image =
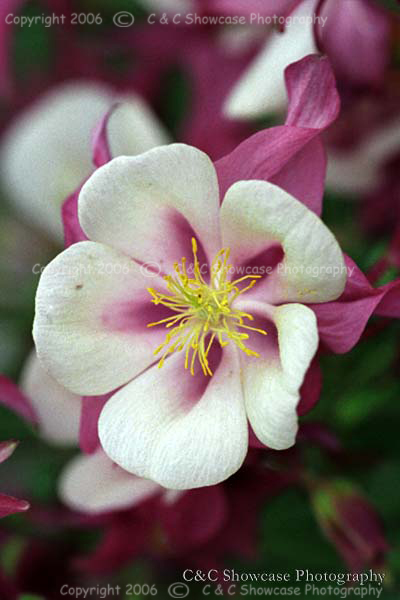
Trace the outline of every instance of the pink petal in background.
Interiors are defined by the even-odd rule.
[[[347,80],[355,85],[379,84],[382,80],[389,58],[390,49],[389,44],[389,20],[387,14],[376,4],[368,0],[355,0],[347,1],[327,0],[321,5],[320,16],[328,19],[324,26],[317,26],[316,31],[320,49],[327,54],[337,77]]]

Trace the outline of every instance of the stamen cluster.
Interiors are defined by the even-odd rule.
[[[252,288],[260,277],[259,275],[247,275],[233,281],[229,281],[229,273],[233,266],[228,264],[230,248],[222,248],[215,257],[211,265],[209,283],[204,280],[198,258],[196,240],[192,237],[192,249],[194,258],[193,273],[188,274],[187,261],[183,256],[181,263],[174,263],[175,275],[164,276],[170,295],[164,294],[148,287],[148,291],[152,297],[152,302],[156,305],[162,304],[172,310],[175,314],[159,321],[148,324],[148,327],[165,324],[169,331],[164,342],[154,350],[154,354],[163,353],[158,366],[162,367],[168,355],[185,349],[185,366],[194,376],[194,364],[197,356],[205,376],[209,376],[213,374],[209,364],[208,356],[213,343],[217,340],[222,348],[232,342],[248,356],[259,356],[259,354],[246,346],[244,342],[250,336],[243,329],[257,332],[263,335],[268,335],[265,331],[245,324],[243,320],[253,321],[253,316],[235,308],[231,305],[237,297]],[[241,289],[238,285],[249,279],[249,284]]]

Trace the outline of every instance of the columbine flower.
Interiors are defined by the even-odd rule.
[[[194,148],[177,144],[154,149],[138,157],[119,157],[97,170],[84,186],[79,197],[80,224],[91,241],[74,244],[47,267],[39,285],[34,333],[39,355],[59,382],[81,395],[102,394],[122,386],[105,405],[99,421],[100,440],[107,454],[124,469],[174,489],[214,484],[230,476],[240,467],[248,450],[248,418],[259,440],[276,450],[292,446],[296,437],[298,390],[319,342],[315,315],[304,303],[321,303],[337,298],[343,290],[346,278],[342,255],[335,239],[315,214],[279,187],[264,181],[239,181],[229,188],[220,207],[217,175],[209,157]]]
[[[301,383],[317,347],[316,307],[332,307],[334,318],[318,317],[329,342],[337,337],[340,351],[357,341],[370,309],[355,319],[351,340],[339,321],[351,303],[323,303],[340,295],[346,279],[342,255],[335,240],[313,211],[320,212],[325,163],[317,135],[337,116],[337,95],[328,62],[310,56],[287,70],[290,107],[286,125],[257,133],[216,164],[217,172],[207,156],[194,148],[179,144],[157,148],[137,157],[119,157],[99,168],[84,186],[79,196],[79,220],[70,217],[65,224],[72,242],[85,236],[92,240],[74,244],[47,267],[39,284],[34,332],[39,356],[52,376],[78,395],[110,394],[100,416],[99,431],[103,447],[112,460],[130,472],[153,480],[168,488],[189,488],[220,482],[241,467],[248,446],[247,415],[259,440],[275,448],[285,448],[294,443],[297,427],[296,411]],[[109,115],[100,128],[95,150],[97,166],[116,155],[108,142]],[[175,318],[176,336],[187,331],[174,348],[175,339],[168,339]],[[179,303],[173,288],[181,285]],[[160,369],[161,352],[169,350]],[[303,204],[281,188],[292,191]],[[151,325],[172,316],[171,321]],[[312,301],[313,311],[303,305]]]
[[[95,153],[98,169],[79,193],[79,221],[75,212],[77,195],[72,199],[71,212],[64,222],[71,246],[47,267],[39,284],[34,332],[40,359],[58,381],[79,395],[107,394],[93,400],[93,415],[83,419],[87,446],[95,448],[97,436],[92,427],[101,408],[99,434],[106,453],[124,469],[170,488],[188,488],[220,482],[239,468],[248,448],[247,416],[259,440],[275,449],[293,445],[296,436],[299,390],[318,344],[316,314],[321,342],[336,352],[346,352],[357,342],[370,315],[381,302],[387,290],[373,289],[351,260],[346,258],[349,276],[342,296],[346,276],[341,253],[335,240],[319,219],[326,162],[318,135],[336,117],[339,101],[327,60],[309,57],[286,69],[290,108],[285,125],[257,133],[213,166],[206,155],[192,147],[179,144],[157,148],[137,157],[115,156],[108,137],[109,114],[98,131]]]
[[[114,91],[106,85],[75,81],[57,87],[42,96],[13,122],[2,141],[0,150],[2,167],[1,172],[3,183],[12,204],[22,217],[58,242],[62,242],[62,230],[60,214],[61,203],[92,173],[91,140],[93,130],[103,115],[118,99]],[[128,142],[116,119],[110,128],[110,143],[116,153],[138,154],[168,141],[166,133],[145,103],[135,93],[123,96],[129,111],[129,124],[131,135]]]
[[[235,118],[253,118],[261,116],[268,112],[284,110],[286,105],[284,78],[284,71],[287,66],[307,55],[318,51],[318,47],[329,57],[337,77],[357,86],[362,85],[375,85],[382,80],[389,57],[389,19],[386,13],[366,0],[354,0],[350,2],[338,2],[334,0],[303,0],[291,3],[286,0],[273,3],[273,9],[267,1],[261,9],[253,12],[270,13],[285,16],[288,20],[284,31],[273,30],[267,38],[263,48],[234,86],[227,99],[225,110],[228,115]],[[248,2],[249,11],[253,2]],[[220,9],[223,13],[225,4]],[[314,23],[315,16],[319,19]]]

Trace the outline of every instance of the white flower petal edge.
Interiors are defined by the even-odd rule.
[[[92,130],[112,104],[112,94],[110,88],[96,84],[89,84],[76,81],[56,88],[39,99],[34,106],[23,113],[11,126],[3,140],[0,153],[2,177],[9,197],[19,212],[32,224],[49,234],[58,242],[62,243],[62,229],[60,211],[61,205],[67,196],[73,192],[90,173],[93,168],[91,160],[91,138]]]
[[[278,332],[279,361],[272,361],[267,357],[252,358],[241,356],[243,379],[243,385],[247,415],[256,435],[262,443],[275,450],[282,450],[290,447],[294,444],[298,428],[298,420],[296,410],[300,397],[299,393],[305,374],[318,347],[318,330],[316,316],[312,310],[300,304],[287,304],[273,309],[272,316]],[[251,303],[242,302],[240,308],[248,310]],[[270,316],[270,307],[266,312]]]
[[[79,220],[87,236],[92,240],[107,244],[144,263],[156,262],[166,271],[172,268],[174,262],[182,257],[182,237],[173,226],[178,219],[183,217],[193,229],[196,237],[201,240],[209,257],[213,257],[220,247],[220,239],[218,225],[219,201],[219,191],[217,177],[213,164],[208,156],[195,148],[182,144],[172,144],[153,149],[136,157],[118,157],[96,171],[83,187],[79,199]]]
[[[37,414],[41,436],[50,443],[65,445],[78,443],[81,409],[81,397],[74,394],[56,382],[45,370],[38,360],[36,352],[32,351],[24,366],[21,377],[21,388],[31,402]]]
[[[90,455],[79,455],[69,463],[62,473],[59,483],[59,495],[63,502],[72,509],[87,513],[99,513],[124,509],[136,506],[153,496],[164,491],[161,487],[151,481],[136,477],[120,468],[112,462],[101,449]]]
[[[285,255],[280,267],[260,281],[255,288],[255,294],[271,304],[289,301],[305,303],[315,303],[326,302],[336,299],[344,290],[347,274],[342,253],[337,241],[330,231],[317,216],[300,202],[279,187],[267,182],[254,180],[235,183],[226,193],[221,209],[221,226],[224,245],[231,247],[231,260],[235,266],[245,263],[274,244],[280,244],[283,248]]]
[[[288,65],[299,60],[307,55],[318,52],[314,40],[313,26],[309,21],[304,22],[304,17],[311,19],[316,2],[312,0],[305,0],[290,16],[296,20],[289,24],[284,32],[272,31],[264,47],[233,88],[229,95],[224,108],[224,112],[228,117],[243,119],[256,118],[271,112],[286,110],[287,98],[284,77],[284,71]]]
[[[142,306],[139,302],[148,300],[148,280],[134,261],[105,245],[87,241],[74,244],[55,258],[45,269],[40,280],[36,297],[36,309],[33,333],[39,358],[45,365],[50,374],[71,391],[81,395],[99,395],[110,391],[125,383],[155,361],[153,350],[165,337],[165,333],[146,328],[146,323],[137,328],[133,326],[119,327],[113,326],[112,320],[121,305],[130,300],[130,312],[141,314]]]
[[[112,157],[123,156],[134,156],[145,152],[155,147],[167,144],[171,141],[169,135],[161,123],[156,117],[144,101],[138,96],[128,96],[122,98],[122,103],[117,106],[112,113],[109,119],[107,129],[107,135],[110,147]]]
[[[248,428],[241,387],[239,358],[235,349],[226,347],[221,362],[202,395],[196,402],[196,388],[199,380],[182,369],[182,356],[176,353],[169,358],[161,369],[154,366],[116,393],[105,406],[99,419],[99,435],[102,446],[111,459],[128,471],[153,480],[166,488],[175,489],[188,489],[216,484],[226,479],[240,468],[247,452],[248,442]]]

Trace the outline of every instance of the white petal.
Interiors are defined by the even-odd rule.
[[[273,309],[272,315],[278,334],[279,357],[264,356],[248,358],[242,355],[243,375],[243,384],[247,414],[254,431],[258,438],[269,447],[276,450],[286,449],[294,444],[298,427],[296,408],[300,398],[299,393],[305,374],[318,346],[318,330],[315,314],[311,309],[299,304],[288,304]],[[243,301],[241,309],[252,310],[247,303]]]
[[[300,202],[279,187],[265,181],[242,181],[235,184],[227,191],[221,209],[221,225],[224,244],[231,248],[231,261],[236,265],[247,263],[273,245],[280,244],[285,252],[284,259],[275,271],[256,284],[254,290],[257,296],[272,304],[288,301],[317,303],[329,301],[338,298],[344,289],[347,274],[341,250],[334,236],[317,216]]]
[[[156,366],[151,368],[114,395],[105,406],[99,419],[99,436],[103,448],[110,457],[128,471],[149,478],[170,489],[188,489],[211,485],[221,482],[238,470],[245,458],[248,442],[248,431],[240,381],[239,360],[235,350],[229,347],[224,350],[221,362],[213,376],[207,379],[207,388],[199,392],[199,384],[205,386],[202,373],[194,377],[184,370],[182,355],[175,354],[169,358],[161,369]]]
[[[39,283],[36,300],[36,312],[34,324],[34,337],[39,357],[51,375],[65,387],[81,395],[97,395],[111,391],[132,378],[154,361],[153,351],[165,337],[165,329],[147,328],[147,322],[158,320],[150,317],[146,322],[146,306],[152,307],[146,287],[157,280],[146,278],[137,264],[125,256],[106,246],[92,242],[81,242],[70,247],[53,260],[44,270]]]
[[[97,513],[124,509],[136,506],[162,490],[158,485],[151,481],[136,477],[120,468],[111,461],[101,449],[92,455],[79,455],[69,463],[62,474],[59,485],[59,494],[64,503],[73,509],[87,513]]]
[[[170,137],[161,123],[143,100],[138,96],[128,96],[123,99],[123,103],[118,106],[113,112],[109,120],[107,130],[111,153],[112,157],[123,156],[132,156],[140,154],[149,150],[155,147],[167,144],[171,141]]]
[[[217,176],[211,160],[199,150],[183,144],[174,144],[156,148],[136,157],[118,157],[96,171],[83,187],[79,199],[79,218],[82,226],[89,238],[112,246],[141,262],[157,262],[165,272],[171,269],[174,262],[180,260],[193,234],[187,231],[186,222],[191,226],[195,235],[201,242],[211,259],[220,248],[218,221],[219,199]]]
[[[255,118],[271,112],[286,110],[287,98],[284,77],[284,71],[288,65],[299,60],[305,56],[318,52],[315,45],[312,21],[312,15],[316,4],[316,0],[304,0],[300,5],[291,15],[293,21],[288,24],[284,32],[272,31],[264,47],[233,88],[227,100],[224,110],[227,116],[234,118]]]
[[[28,222],[43,230],[55,238],[57,242],[62,242],[62,232],[60,208],[62,203],[92,171],[91,150],[91,135],[93,129],[112,103],[112,95],[108,87],[101,85],[75,82],[60,86],[40,98],[33,107],[25,111],[11,126],[3,140],[0,152],[2,178],[11,202]]]
[[[60,385],[51,377],[47,373],[40,363],[34,350],[25,363],[21,377],[21,388],[30,400],[37,414],[41,436],[50,443],[78,445],[81,408],[81,396],[76,395]]]

